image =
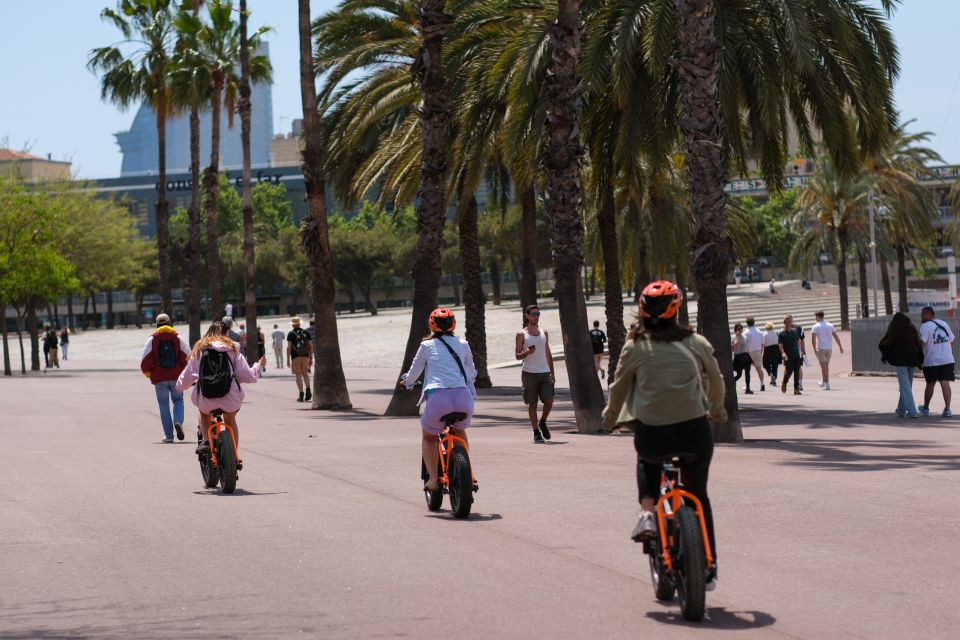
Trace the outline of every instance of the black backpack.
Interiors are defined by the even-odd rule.
[[[309,334],[301,328],[296,328],[292,331],[294,338],[292,344],[293,355],[296,357],[304,357],[309,356]]]
[[[229,393],[231,385],[235,380],[233,366],[228,353],[211,348],[207,348],[202,351],[199,367],[199,373],[198,386],[200,393],[203,397],[214,399],[224,397]],[[238,390],[240,387],[239,382],[237,382]]]
[[[593,347],[602,347],[604,343],[604,334],[599,330],[595,329],[590,332],[591,340]]]
[[[175,368],[178,364],[178,340],[164,339],[159,339],[157,350],[157,361],[160,368]]]

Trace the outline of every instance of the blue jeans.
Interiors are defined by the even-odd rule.
[[[182,425],[184,418],[184,412],[183,393],[176,390],[176,381],[165,381],[154,384],[164,434],[167,439],[173,439],[173,423],[176,422]],[[171,419],[170,406],[171,398],[173,403],[173,416]]]
[[[914,371],[913,367],[896,366],[896,370],[899,386],[899,400],[896,411],[898,415],[917,415],[917,408],[912,391],[912,384]]]

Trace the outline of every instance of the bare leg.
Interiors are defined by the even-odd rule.
[[[941,389],[943,394],[945,406],[945,410],[950,410],[952,394],[950,383],[947,381],[940,381]]]
[[[829,365],[821,361],[820,366],[822,374],[822,382],[825,384],[829,383]]]
[[[199,428],[203,442],[208,442],[208,428],[210,423],[211,415],[199,411]]]
[[[928,382],[925,387],[924,394],[924,406],[929,409],[930,401],[931,401],[936,384],[936,382]]]
[[[467,437],[466,430],[451,427],[452,434],[458,437],[463,439],[467,446],[469,452],[469,442]]]
[[[531,423],[533,429],[536,430],[538,429],[538,423],[537,404],[538,403],[534,402],[527,405],[528,409],[528,416]]]
[[[543,406],[543,412],[541,418],[542,420],[546,420],[550,413],[553,405],[553,400],[544,401]],[[535,411],[534,414],[535,416]]]
[[[237,412],[224,412],[223,416],[226,423],[232,427],[234,431],[235,443],[234,443],[237,448],[239,447],[239,436],[238,425],[236,419]]]
[[[429,475],[429,479],[425,486],[425,489],[435,490],[438,485],[437,469],[439,462],[439,453],[437,447],[437,436],[422,430],[422,455],[425,466]]]

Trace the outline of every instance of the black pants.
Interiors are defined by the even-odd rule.
[[[745,375],[746,389],[750,389],[751,378],[752,360],[748,353],[735,354],[733,361],[734,381],[739,381],[740,377]]]
[[[763,363],[764,369],[769,375],[772,383],[776,381],[778,369],[781,362],[781,356],[777,345],[768,345],[763,352]]]
[[[802,358],[799,357],[795,358],[788,358],[785,363],[785,372],[782,381],[784,385],[788,384],[792,373],[794,377],[794,390],[798,391],[800,382],[799,371],[802,364]]]
[[[639,497],[658,499],[662,469],[662,464],[643,462],[645,456],[657,458],[672,453],[690,453],[696,455],[696,459],[682,466],[681,477],[684,487],[699,499],[702,506],[710,544],[715,560],[717,555],[712,510],[707,491],[708,474],[714,447],[709,424],[705,416],[693,420],[667,425],[654,426],[637,422],[632,425],[635,432],[634,443],[637,454],[637,477]]]

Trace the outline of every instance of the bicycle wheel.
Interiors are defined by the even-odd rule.
[[[218,457],[221,487],[224,493],[234,493],[237,481],[237,460],[232,437],[229,431],[223,430],[218,437]]]
[[[439,511],[442,505],[443,497],[443,487],[438,485],[437,489],[433,491],[424,491],[425,500],[429,511]],[[430,479],[426,469],[425,464],[422,459],[421,464],[421,477],[424,482]],[[440,463],[438,461],[438,479],[442,471]]]
[[[469,458],[466,450],[461,446],[455,446],[452,453],[450,467],[449,488],[451,509],[454,516],[459,519],[464,519],[469,516],[473,500],[472,493],[472,476]]]
[[[205,486],[211,488],[217,486],[220,478],[219,474],[219,470],[216,466],[212,464],[210,452],[205,454],[198,454],[201,471]],[[198,445],[203,441],[198,434]]]
[[[673,599],[676,589],[675,585],[664,564],[661,544],[659,538],[659,532],[657,532],[655,538],[650,542],[649,563],[651,579],[656,599],[662,601],[668,601]]]
[[[681,507],[674,516],[677,525],[674,564],[674,575],[683,618],[690,621],[698,621],[703,618],[705,610],[705,586],[706,572],[704,548],[699,521],[693,510],[688,507]]]

